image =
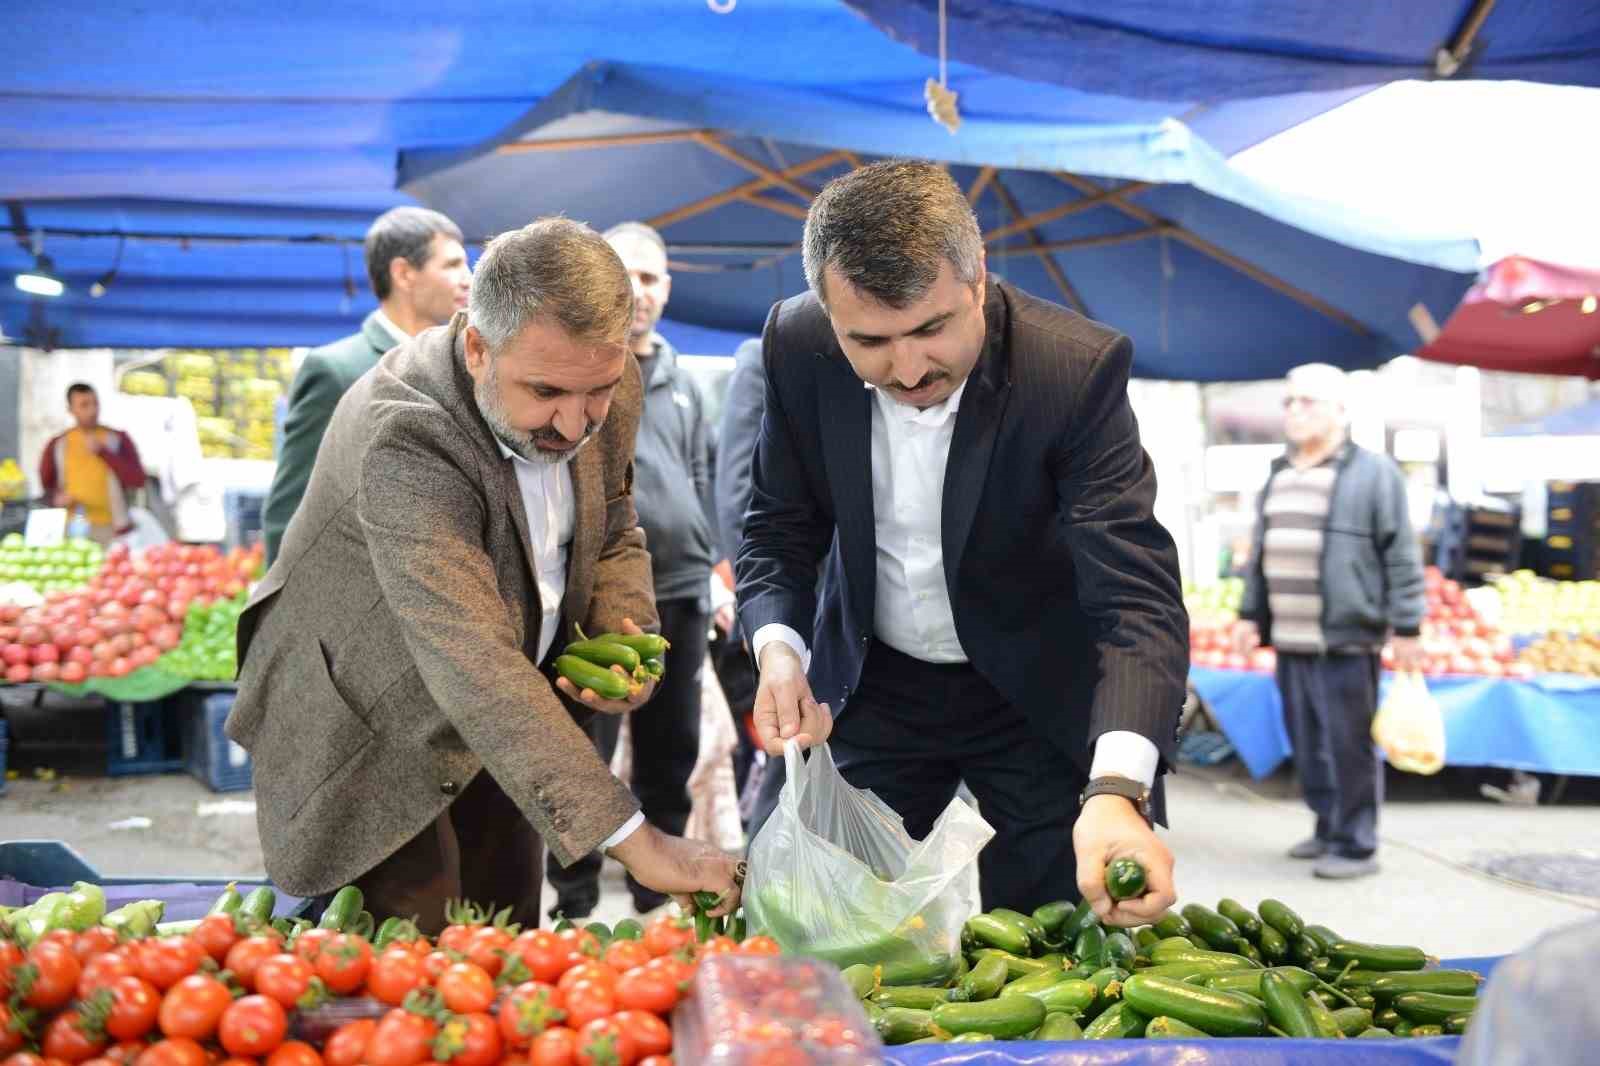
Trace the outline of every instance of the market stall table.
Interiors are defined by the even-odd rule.
[[[1560,774],[1600,776],[1600,680],[1567,675],[1543,675],[1527,681],[1484,677],[1450,676],[1428,678],[1427,687],[1441,707],[1446,725],[1446,764],[1486,766]],[[1292,748],[1283,718],[1281,698],[1272,673],[1191,667],[1190,680],[1254,778],[1266,777],[1291,755]],[[1384,675],[1384,692],[1393,677]]]

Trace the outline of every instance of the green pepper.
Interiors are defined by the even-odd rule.
[[[214,902],[207,915],[234,915],[238,913],[243,902],[243,898],[237,889],[236,883],[230,882]]]
[[[164,915],[164,902],[157,900],[143,900],[130,903],[104,916],[100,924],[117,932],[124,938],[133,939],[151,936]]]
[[[632,649],[638,653],[641,659],[661,658],[670,647],[670,642],[658,634],[647,633],[635,634],[624,634],[612,632],[601,634],[591,639],[595,641],[623,645]]]
[[[625,700],[634,692],[634,683],[628,677],[575,656],[561,655],[554,661],[557,672],[580,690],[588,689],[594,691],[599,697],[609,700]]]
[[[84,932],[100,923],[106,912],[106,903],[103,890],[99,886],[78,880],[74,885],[72,892],[68,894],[58,918],[66,929],[76,932]]]
[[[13,915],[12,922],[18,943],[26,949],[47,933],[64,927],[62,915],[67,905],[67,893],[53,892],[46,894]]]
[[[597,639],[569,643],[564,650],[565,655],[575,656],[602,667],[620,666],[630,674],[640,666],[641,658],[636,650],[623,644],[613,643]]]

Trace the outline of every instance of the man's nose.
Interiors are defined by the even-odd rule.
[[[553,423],[555,427],[568,441],[575,442],[581,439],[587,427],[586,403],[583,397],[573,397],[558,405]]]

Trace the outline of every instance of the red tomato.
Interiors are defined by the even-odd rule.
[[[14,971],[25,962],[26,956],[19,946],[8,940],[0,940],[0,1001],[10,996],[14,986]]]
[[[569,1027],[580,1028],[594,1020],[610,1016],[616,1009],[616,1001],[614,993],[609,985],[585,981],[562,990],[564,1001]]]
[[[215,1066],[260,1066],[259,1060],[252,1058],[248,1058],[232,1056],[221,1061]]]
[[[531,1066],[575,1066],[577,1047],[577,1033],[569,1028],[553,1028],[540,1035],[531,1045],[528,1058]]]
[[[91,959],[116,949],[119,942],[115,932],[101,925],[77,935],[74,945],[74,951],[81,961],[86,963]]]
[[[315,960],[316,973],[331,992],[337,995],[350,995],[359,989],[367,979],[372,960],[371,944],[363,937],[341,934],[329,940]]]
[[[431,951],[422,958],[423,973],[428,983],[436,982],[449,967],[455,964],[455,959],[443,949]]]
[[[207,1054],[200,1044],[189,1038],[165,1039],[152,1045],[138,1057],[136,1066],[207,1066],[209,1059]]]
[[[108,1041],[103,1034],[92,1037],[84,1032],[84,1018],[78,1010],[68,1010],[54,1017],[45,1030],[41,1048],[47,1058],[75,1064],[97,1056],[107,1045]]]
[[[324,1059],[311,1045],[297,1041],[290,1041],[284,1043],[267,1058],[265,1066],[323,1066]]]
[[[498,1010],[498,1023],[507,1048],[526,1049],[537,1036],[565,1018],[564,998],[558,989],[548,984],[529,981],[513,988]]]
[[[731,938],[726,936],[717,936],[699,946],[697,953],[698,957],[705,958],[723,954],[739,953],[739,944]]]
[[[204,1041],[214,1035],[223,1014],[234,1002],[226,985],[213,977],[197,974],[182,979],[168,991],[161,1004],[158,1020],[162,1032],[169,1038],[184,1037]]]
[[[242,939],[229,950],[224,965],[225,969],[232,972],[246,990],[255,991],[255,974],[261,962],[282,952],[282,945],[276,937],[262,935]]]
[[[113,1045],[105,1051],[103,1058],[118,1066],[132,1066],[148,1045],[143,1040],[124,1040]]]
[[[259,1057],[270,1053],[281,1045],[287,1032],[288,1022],[287,1014],[280,1003],[264,995],[255,994],[246,996],[236,1001],[223,1013],[218,1029],[219,1041],[228,1054],[244,1057]]]
[[[676,955],[669,955],[653,959],[648,968],[665,974],[673,981],[680,997],[687,995],[696,972],[696,963]]]
[[[630,969],[618,979],[615,991],[618,1006],[626,1010],[642,1010],[664,1015],[670,1013],[681,997],[675,975],[665,968],[646,965]]]
[[[613,1020],[627,1036],[632,1044],[635,1054],[644,1056],[669,1053],[672,1049],[672,1032],[667,1023],[655,1014],[646,1011],[624,1010],[613,1016]]]
[[[819,1018],[806,1026],[802,1034],[803,1040],[829,1047],[863,1047],[867,1039],[864,1033],[856,1029],[843,1019],[829,1016]]]
[[[567,969],[567,948],[554,933],[548,930],[532,930],[523,933],[513,941],[512,950],[518,954],[534,980],[549,983],[557,981]]]
[[[739,953],[749,955],[780,955],[782,950],[780,945],[770,937],[762,935],[756,935],[746,939],[738,948]]]
[[[206,953],[197,942],[185,936],[146,939],[136,946],[135,962],[140,976],[163,991],[171,988],[184,978],[196,973]]]
[[[127,1041],[142,1039],[155,1027],[162,999],[159,991],[148,982],[136,976],[128,975],[115,979],[109,986],[112,999],[111,1008],[106,1021],[106,1031],[114,1040]]]
[[[359,1066],[378,1023],[375,1019],[360,1019],[342,1025],[329,1036],[324,1046],[323,1057],[327,1066]]]
[[[17,1052],[1,1062],[0,1066],[51,1066],[50,1062],[41,1056],[28,1052]]]
[[[465,955],[468,942],[473,934],[483,926],[476,925],[461,925],[457,924],[449,926],[442,931],[437,939],[437,945],[440,950],[452,951]]]
[[[338,934],[333,930],[319,928],[305,929],[295,941],[293,953],[310,962],[314,962],[326,944],[332,940]]]
[[[415,1066],[431,1056],[431,1044],[437,1033],[437,1025],[429,1019],[398,1009],[388,1012],[379,1022],[368,1045],[365,1057],[366,1066]]]
[[[391,1006],[399,1006],[404,1002],[405,996],[425,983],[422,961],[416,954],[406,947],[390,947],[374,960],[367,975],[367,989],[369,994],[380,1001]]]
[[[637,1066],[674,1066],[673,1058],[669,1055],[652,1055],[640,1060]]]
[[[513,942],[512,936],[503,929],[490,926],[475,930],[466,940],[466,949],[463,953],[467,955],[469,961],[480,967],[493,978],[499,975],[504,959],[503,952],[508,952]]]
[[[648,963],[652,956],[640,941],[616,940],[606,947],[602,957],[603,961],[619,974]]]
[[[0,1059],[17,1051],[23,1046],[24,1038],[21,1027],[13,1025],[13,1012],[4,999],[0,997]]]
[[[602,953],[598,937],[586,930],[575,927],[556,934],[558,938],[567,948],[567,963],[569,968],[585,962],[598,959]]]
[[[452,964],[437,980],[435,986],[447,1008],[454,1013],[470,1013],[488,1010],[494,1001],[496,993],[493,980],[484,970],[471,962]]]
[[[749,1058],[750,1066],[808,1066],[812,1061],[811,1056],[796,1044],[788,1043],[766,1045]]]
[[[101,988],[109,987],[120,978],[136,975],[135,965],[128,955],[119,950],[95,955],[84,963],[77,987],[77,998],[86,999]]]
[[[593,982],[602,984],[609,989],[614,989],[618,978],[617,972],[603,962],[591,961],[579,964],[566,971],[557,982],[557,987],[564,991],[581,982]]]
[[[73,996],[82,971],[82,966],[69,943],[65,945],[58,939],[44,939],[34,945],[28,953],[27,962],[36,970],[32,986],[24,998],[25,1005],[46,1010],[53,1010],[66,1004]]]
[[[191,934],[193,938],[215,962],[223,963],[232,947],[241,939],[237,931],[232,916],[219,914],[207,916]]]
[[[502,1048],[501,1034],[494,1019],[487,1013],[473,1012],[455,1016],[445,1023],[435,1044],[435,1058],[450,1062],[455,1066],[492,1066],[499,1061]]]
[[[695,943],[695,935],[692,922],[686,918],[663,916],[650,924],[641,941],[653,957],[660,957],[670,955]]]
[[[630,1036],[613,1018],[602,1018],[590,1022],[579,1029],[575,1062],[580,1066],[632,1066],[636,1058],[635,1050]]]
[[[255,985],[258,992],[275,1000],[285,1008],[292,1009],[306,992],[315,973],[311,964],[297,955],[281,953],[262,960],[255,972]]]

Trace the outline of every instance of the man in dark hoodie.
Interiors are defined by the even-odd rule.
[[[655,331],[671,293],[665,242],[655,230],[639,222],[624,222],[604,234],[629,271],[636,303],[629,341],[644,378],[645,396],[636,449],[633,494],[651,559],[661,632],[670,642],[666,674],[653,699],[629,717],[633,753],[632,788],[648,821],[675,836],[683,834],[692,806],[687,784],[698,756],[702,668],[706,657],[711,569],[716,561],[708,423],[700,391],[678,367],[676,351]],[[554,911],[571,918],[588,916],[599,902],[600,855],[595,854],[562,871],[552,864],[548,874],[559,895]],[[607,760],[615,750],[621,720],[618,716],[595,716],[592,737]],[[666,903],[667,897],[628,878],[628,887],[641,914]]]

